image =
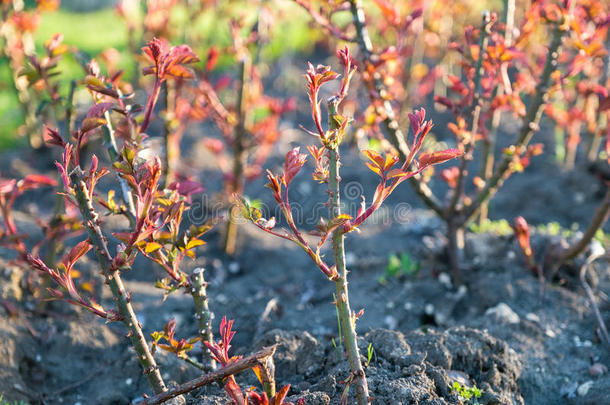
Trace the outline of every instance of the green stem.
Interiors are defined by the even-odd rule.
[[[198,331],[202,339],[201,345],[202,345],[204,351],[203,362],[208,364],[212,370],[216,368],[216,363],[211,357],[211,355],[204,342],[213,342],[212,322],[213,316],[212,312],[209,309],[207,293],[206,289],[208,284],[205,280],[204,275],[205,268],[196,268],[191,275],[191,293],[195,306],[195,312],[194,317],[197,319]]]
[[[185,355],[184,357],[178,357],[183,360],[187,363],[203,371],[208,371],[208,367],[207,367],[203,364],[190,357]]]
[[[336,282],[336,303],[343,332],[345,345],[352,374],[351,381],[356,386],[358,405],[367,405],[369,401],[367,381],[360,359],[357,343],[357,337],[355,329],[355,318],[349,304],[347,273],[345,258],[344,241],[344,234],[339,226],[333,233],[332,238],[335,264],[338,275]],[[340,200],[340,177],[339,173],[340,161],[338,146],[328,150],[330,156],[329,169],[330,221],[341,215]],[[329,128],[336,131],[339,127],[333,118],[337,113],[337,98],[331,98],[328,102]]]
[[[148,344],[130,301],[130,294],[126,292],[120,273],[113,265],[113,260],[108,249],[107,241],[101,230],[99,216],[93,207],[86,184],[82,178],[84,174],[78,166],[70,176],[70,183],[74,188],[77,202],[90,239],[94,247],[95,253],[107,283],[111,290],[121,319],[129,331],[128,335],[137,354],[138,359],[145,372],[155,395],[164,392],[166,388],[155,360],[150,351]]]

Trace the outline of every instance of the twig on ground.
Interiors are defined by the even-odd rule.
[[[601,254],[597,254],[593,253],[587,260],[580,270],[580,281],[582,286],[591,305],[598,324],[599,329],[602,340],[606,340],[603,343],[610,349],[610,336],[598,306],[596,302],[594,292],[587,282],[586,278],[588,270],[589,270],[595,261],[604,256]]]
[[[275,353],[276,346],[263,348],[263,349],[249,356],[243,358],[225,367],[197,378],[149,398],[143,400],[136,403],[139,405],[150,405],[159,404],[203,386],[208,385],[214,382],[219,381],[229,376],[237,374],[252,368],[264,362]]]

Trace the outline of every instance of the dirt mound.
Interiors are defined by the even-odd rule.
[[[405,335],[399,332],[385,329],[375,329],[361,337],[359,343],[361,353],[366,353],[370,344],[374,351],[366,371],[373,404],[459,404],[458,395],[450,388],[454,380],[459,380],[464,384],[475,384],[482,390],[481,404],[524,404],[517,382],[521,368],[519,357],[506,343],[491,336],[487,333],[467,328],[453,328],[443,332],[429,330],[425,332],[415,332]],[[295,398],[304,396],[310,404],[338,404],[345,386],[342,382],[349,376],[349,370],[333,345],[322,344],[307,332],[289,332],[272,329],[257,343],[257,347],[274,344],[278,345],[275,360],[278,381],[291,382]],[[368,358],[363,358],[363,363],[368,363]]]

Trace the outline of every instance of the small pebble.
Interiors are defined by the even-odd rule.
[[[228,269],[231,274],[237,274],[239,271],[240,270],[240,266],[238,262],[232,262],[228,264]]]
[[[448,273],[443,272],[439,274],[438,279],[439,283],[445,287],[447,289],[451,289],[452,287],[452,283],[451,278]]]
[[[494,317],[500,321],[505,323],[512,324],[516,324],[520,322],[520,318],[518,314],[511,309],[506,303],[500,303],[494,307],[490,308],[486,310],[485,315]]]
[[[395,307],[395,303],[392,301],[388,301],[386,304],[386,308],[389,309],[393,309]]]
[[[384,319],[384,323],[386,324],[387,328],[391,330],[395,330],[397,327],[397,321],[395,317],[391,315],[387,315]]]
[[[404,309],[407,311],[409,311],[413,309],[413,304],[410,302],[405,302],[404,305]]]
[[[510,250],[507,253],[507,259],[512,261],[513,260],[516,258],[516,255],[514,251]]]
[[[133,383],[133,379],[132,378],[128,378],[125,380],[125,384],[128,386],[129,386]]]
[[[582,397],[587,395],[589,391],[592,387],[594,383],[594,382],[590,380],[580,385],[577,389],[577,394]]]
[[[574,202],[577,204],[581,204],[585,201],[585,197],[584,193],[580,192],[577,192],[573,194],[573,196]]]
[[[469,375],[462,371],[456,370],[447,370],[447,375],[452,381],[456,381],[457,382],[461,385],[465,387],[469,387],[472,385],[470,379]]]
[[[468,290],[466,286],[465,285],[461,285],[459,288],[458,286],[457,295],[455,296],[459,297],[463,297],[467,294]]]
[[[538,315],[530,312],[531,313],[526,314],[525,318],[529,321],[532,322],[536,323],[540,323],[540,319]]]
[[[598,377],[604,374],[608,371],[608,368],[603,364],[599,363],[595,363],[590,367],[589,372],[589,374],[593,377]]]

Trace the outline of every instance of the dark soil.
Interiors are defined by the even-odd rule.
[[[511,235],[468,233],[464,267],[465,287],[455,288],[448,277],[445,262],[443,224],[429,211],[419,208],[416,198],[406,184],[391,197],[386,207],[357,234],[349,234],[347,243],[352,308],[366,310],[357,324],[373,404],[457,404],[461,402],[450,384],[475,385],[481,390],[480,404],[610,404],[610,374],[591,375],[592,364],[610,365],[609,352],[596,337],[596,320],[572,269],[567,268],[547,283],[542,295],[539,280],[525,268],[520,251]],[[275,375],[280,385],[291,384],[291,399],[304,397],[309,405],[338,403],[350,372],[338,350],[337,321],[332,301],[334,288],[297,247],[245,224],[238,229],[240,250],[235,258],[225,257],[218,248],[222,227],[207,236],[208,243],[195,262],[187,262],[185,270],[206,266],[211,308],[216,314],[215,329],[223,315],[235,320],[234,354],[245,354],[267,345],[278,344]],[[4,400],[52,404],[126,404],[150,391],[120,324],[107,324],[62,302],[50,302],[42,311],[22,287],[28,272],[9,264],[11,253],[0,249],[0,392]],[[510,179],[492,203],[490,217],[510,219],[519,214],[535,225],[557,220],[563,227],[586,224],[600,198],[601,183],[584,169],[565,173],[554,164],[550,153],[535,159],[531,167]],[[124,275],[146,333],[161,329],[172,316],[177,320],[179,337],[196,334],[191,297],[175,294],[162,303],[162,294],[152,283],[162,272],[145,261],[138,261],[133,271]],[[346,208],[356,211],[363,189],[370,200],[376,177],[367,171],[356,152],[345,149],[342,173]],[[304,172],[293,183],[291,195],[302,226],[312,228],[315,217],[326,212],[324,187],[311,182]],[[214,169],[213,160],[200,146],[195,134],[185,140],[184,172],[201,178],[210,197],[217,193],[220,176]],[[30,172],[52,172],[52,166],[42,166],[51,152],[14,152],[2,154],[2,175],[21,176]],[[16,216],[21,229],[36,236],[35,217],[48,215],[53,197],[34,191],[22,199]],[[390,254],[405,252],[420,264],[418,272],[380,282]],[[174,384],[198,376],[198,371],[170,355],[156,354],[165,378]],[[229,400],[215,385],[187,395],[189,404],[226,404]],[[289,147],[311,141],[292,131],[281,140],[268,167],[276,168]],[[594,288],[599,297],[610,292],[610,270],[605,262],[595,266]],[[272,200],[261,178],[247,188],[247,194],[263,201],[266,212],[273,212]],[[200,199],[190,213],[190,221],[201,222],[215,210],[214,200]],[[92,261],[79,265],[84,277],[93,277],[98,291],[103,288]],[[554,237],[538,232],[533,241],[539,256]],[[242,386],[258,385],[252,372],[237,377]],[[438,116],[436,129],[438,138],[443,138],[445,116]],[[603,317],[610,318],[608,301],[599,300]],[[369,346],[375,349],[369,364],[366,356]],[[103,291],[102,302],[110,305],[109,295]],[[296,122],[310,122],[302,115],[294,118]]]

